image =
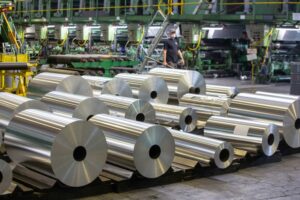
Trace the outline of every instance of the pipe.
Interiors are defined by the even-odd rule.
[[[28,63],[15,62],[9,63],[11,62],[0,62],[0,70],[28,70],[29,68]]]

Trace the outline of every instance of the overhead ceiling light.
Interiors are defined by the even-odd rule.
[[[299,28],[299,26],[280,26],[275,28],[277,29],[275,30],[279,30],[292,31],[299,31],[300,26]]]
[[[224,28],[224,26],[209,26],[207,27],[202,27],[202,30],[206,30],[210,31],[211,30],[223,30]]]

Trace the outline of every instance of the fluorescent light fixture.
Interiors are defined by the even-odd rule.
[[[214,30],[212,31],[218,30],[222,30],[225,28],[222,26],[214,26],[216,27],[212,26],[210,27],[202,27],[202,30],[207,30],[209,31]]]
[[[48,25],[47,28],[55,28],[55,25]]]
[[[291,31],[299,31],[300,29],[295,27],[296,28],[288,27],[284,28],[286,27],[279,27],[277,28],[276,29],[276,30],[280,30]]]

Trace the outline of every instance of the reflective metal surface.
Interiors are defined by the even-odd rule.
[[[153,108],[154,107],[156,114],[156,119],[158,123],[164,125],[172,127],[178,126],[180,129],[186,132],[190,132],[194,130],[196,128],[197,120],[197,116],[195,111],[191,108],[190,108],[179,106],[164,104],[160,104],[152,103]]]
[[[123,74],[118,74],[116,77],[120,78],[126,81],[130,86],[132,90],[134,97],[143,100],[156,103],[167,103],[169,98],[168,88],[166,82],[161,78],[149,75],[139,74],[129,74],[121,73]]]
[[[230,106],[228,115],[232,117],[251,119],[257,121],[262,121],[268,123],[273,123],[279,127],[279,131],[282,135],[287,144],[291,147],[295,148],[300,147],[300,101],[288,98],[282,99],[284,98],[273,97],[260,95],[247,93],[239,93],[233,100]]]
[[[28,88],[28,97],[33,98],[39,99],[47,93],[53,91],[60,91],[73,94],[77,94],[87,96],[93,96],[93,91],[91,87],[86,80],[79,76],[77,76],[62,74],[44,72],[39,74],[32,79],[29,83]]]
[[[204,131],[205,136],[214,138],[230,142],[235,148],[247,151],[251,153],[263,153],[268,156],[272,156],[277,150],[279,144],[280,138],[279,130],[277,126],[273,124],[240,119],[226,117],[214,116],[209,118],[206,124]]]
[[[72,117],[81,119],[86,120],[92,116],[98,114],[106,114],[110,113],[106,105],[96,97],[90,97],[79,95],[71,94],[63,92],[55,91],[53,91],[46,94],[42,97],[41,101],[48,105],[51,109],[53,113],[67,117]]]
[[[116,116],[125,118],[138,121],[144,122],[155,123],[156,119],[155,111],[151,104],[142,100],[131,98],[115,96],[106,94],[107,95],[101,95],[98,97],[109,109],[110,114]]]
[[[236,87],[230,87],[226,86],[214,85],[207,84],[206,87],[206,93],[207,95],[216,96],[225,97],[234,98],[239,92],[238,88]]]
[[[86,80],[87,80],[90,85],[92,86],[93,90],[94,97],[97,97],[102,94],[110,94],[118,96],[130,97],[134,97],[133,96],[130,86],[127,83],[127,82],[122,79],[118,78],[113,78],[94,76],[89,76],[85,75],[87,76],[81,76]]]
[[[218,168],[226,168],[230,166],[232,162],[234,153],[233,148],[230,143],[219,140],[197,135],[192,134],[171,129],[169,129],[175,140],[176,149],[175,154],[176,157],[181,157],[192,160],[195,160],[202,164],[210,165],[213,161]]]
[[[12,170],[9,164],[5,161],[1,159],[0,160],[0,178],[1,176],[0,183],[0,195],[2,194],[7,190],[8,190],[12,183]]]
[[[66,185],[73,187],[78,187],[86,185],[92,182],[100,173],[105,163],[107,154],[107,146],[104,135],[99,128],[88,122],[79,119],[62,117],[48,112],[32,109],[28,109],[15,115],[8,125],[4,140],[8,156],[14,162],[29,168],[35,171],[51,177],[56,178]]]
[[[170,97],[172,99],[180,99],[184,94],[188,93],[201,94],[205,94],[206,88],[205,80],[203,76],[198,72],[197,71],[185,70],[176,69],[160,68],[155,68],[150,70],[149,74],[163,78],[166,82],[168,86]]]
[[[102,114],[101,115],[97,115],[91,118],[90,121],[101,128],[104,132],[108,145],[108,157],[107,159],[108,163],[116,165],[131,170],[136,170],[143,176],[149,178],[156,178],[164,174],[170,167],[174,158],[175,146],[174,139],[168,130],[162,126],[139,122],[108,115]]]
[[[286,99],[287,98],[295,100],[299,100],[300,98],[300,96],[294,95],[285,94],[277,93],[266,92],[260,91],[256,91],[256,93],[254,94],[266,96],[275,97]]]

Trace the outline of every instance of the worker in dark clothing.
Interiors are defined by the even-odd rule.
[[[175,29],[171,29],[169,33],[169,39],[165,42],[164,46],[163,59],[163,64],[168,67],[175,68],[183,68],[184,64],[185,64],[184,61],[182,54],[178,46],[178,43],[176,39],[176,31]]]

